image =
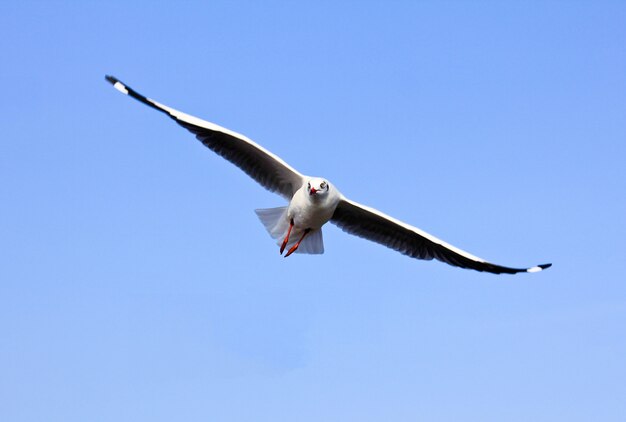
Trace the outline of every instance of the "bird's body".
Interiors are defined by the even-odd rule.
[[[336,208],[341,199],[341,195],[337,189],[329,183],[319,178],[315,178],[296,191],[290,202],[288,207],[287,218],[293,220],[296,227],[304,228],[319,229],[332,218]],[[321,183],[325,184],[324,189],[318,187]],[[311,189],[316,189],[316,193],[311,193]]]
[[[287,207],[282,207],[270,209],[259,209],[255,211],[272,237],[277,239],[283,250],[287,248],[291,249],[300,238],[305,235],[302,241],[293,252],[316,254],[324,253],[321,230],[323,225],[330,221],[338,205],[342,199],[341,193],[326,180],[319,178],[310,178],[308,182],[304,183],[294,194]]]
[[[430,260],[434,258],[454,266],[495,273],[538,272],[552,265],[547,264],[526,268],[512,268],[493,264],[455,247],[417,228],[390,217],[379,211],[357,203],[345,197],[324,178],[304,176],[278,157],[246,137],[222,127],[168,107],[140,94],[113,77],[107,75],[106,79],[118,90],[167,115],[194,134],[204,145],[233,163],[266,188],[281,195],[290,202],[287,206],[255,211],[269,233],[279,243],[281,255],[287,249],[286,257],[295,252],[314,254],[324,253],[322,227],[330,221],[346,232],[371,240],[415,258]]]

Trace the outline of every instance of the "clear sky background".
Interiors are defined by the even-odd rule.
[[[5,421],[487,421],[626,421],[626,4],[622,2],[83,2],[4,2],[0,6],[0,122],[0,420]],[[503,265],[528,266],[553,261],[554,267],[542,273],[499,276],[454,268],[436,261],[417,261],[329,226],[324,229],[326,252],[323,256],[296,255],[284,260],[252,209],[285,205],[281,197],[267,192],[162,115],[115,91],[103,78],[107,72],[165,104],[248,135],[305,174],[327,177],[347,196],[399,218],[472,253]]]

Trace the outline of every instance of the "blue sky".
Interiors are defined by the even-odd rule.
[[[0,159],[0,420],[13,421],[382,421],[554,421],[623,421],[626,416],[626,247],[626,172],[624,168],[626,129],[626,7],[623,2],[270,2],[23,2],[0,4],[2,153]],[[399,218],[472,253],[503,265],[526,266],[553,261],[554,267],[542,273],[498,276],[453,268],[439,262],[414,260],[331,227],[325,228],[325,255],[282,258],[252,210],[284,204],[163,116],[113,90],[103,79],[107,72],[165,104],[248,135],[304,173],[327,177],[347,196]]]

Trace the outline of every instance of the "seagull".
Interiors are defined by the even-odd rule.
[[[277,156],[245,136],[225,128],[174,109],[144,96],[111,75],[104,78],[119,91],[163,113],[192,133],[207,147],[238,167],[269,191],[279,194],[290,202],[288,206],[255,210],[263,225],[280,247],[280,254],[287,257],[294,253],[319,254],[324,252],[322,228],[329,221],[348,233],[376,242],[411,257],[424,260],[436,259],[456,267],[497,274],[534,273],[549,268],[552,264],[544,264],[526,268],[512,268],[493,264],[449,244],[417,228],[387,215],[375,209],[346,198],[334,185],[324,178],[303,175]]]

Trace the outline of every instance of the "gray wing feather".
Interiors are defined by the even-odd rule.
[[[304,176],[290,166],[280,158],[243,135],[234,132],[222,127],[163,105],[140,94],[117,79],[111,76],[105,77],[118,90],[159,111],[164,113],[191,132],[207,147],[230,162],[234,164],[268,190],[277,193],[290,200],[295,192],[302,186]]]
[[[426,260],[435,259],[457,267],[498,274],[502,273],[513,274],[520,272],[535,272],[540,271],[551,266],[551,264],[545,264],[529,268],[512,268],[493,264],[459,249],[421,230],[386,215],[377,210],[362,205],[344,198],[338,205],[332,218],[330,221],[346,232],[378,243],[414,258]]]

